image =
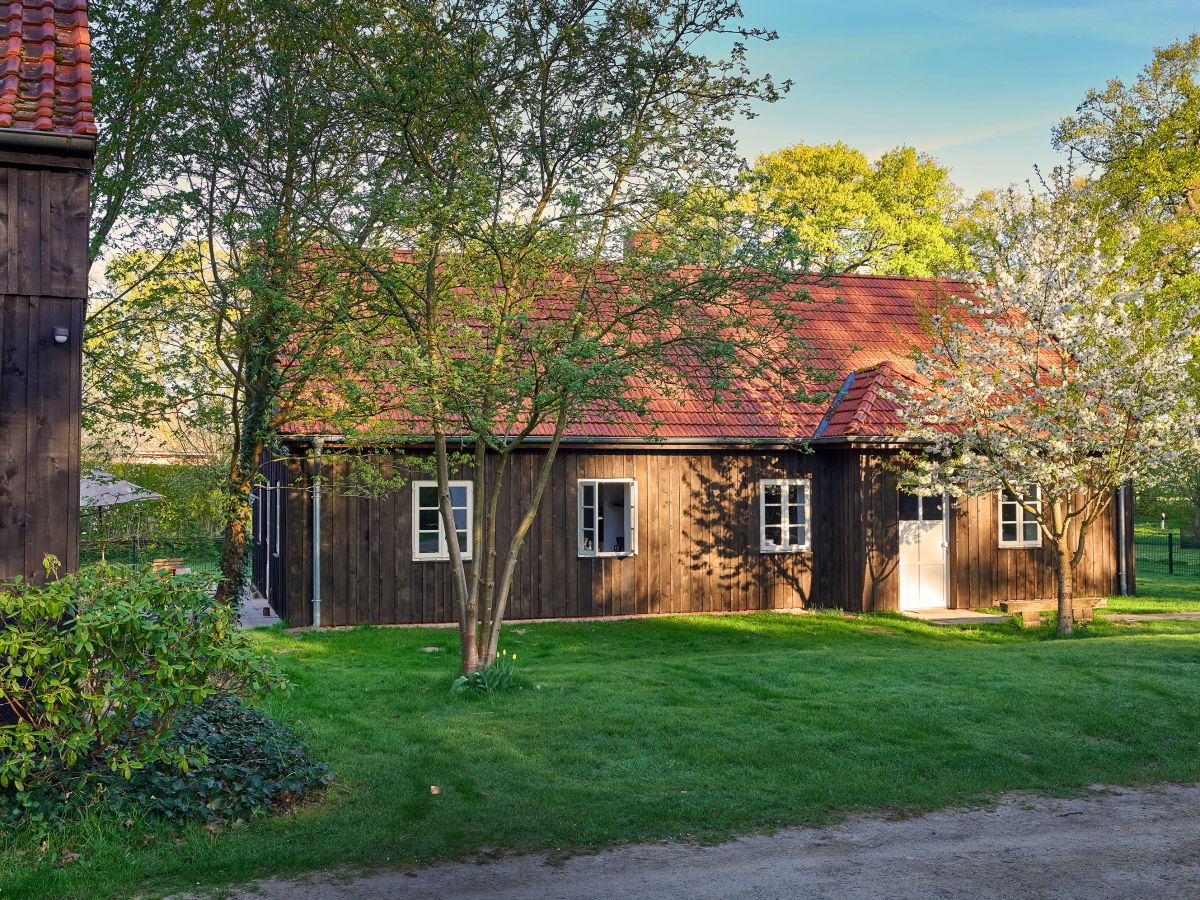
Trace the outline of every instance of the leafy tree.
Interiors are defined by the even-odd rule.
[[[1095,194],[1100,215],[1115,224],[1134,221],[1141,230],[1130,256],[1148,277],[1158,277],[1167,296],[1193,302],[1200,291],[1200,32],[1166,47],[1156,48],[1153,61],[1145,67],[1132,85],[1114,77],[1102,90],[1089,90],[1074,116],[1064,117],[1054,129],[1054,144],[1060,149],[1069,149],[1099,169]]]
[[[922,442],[926,452],[914,458],[908,482],[921,490],[947,490],[956,495],[1003,491],[1017,500],[1052,548],[1057,580],[1059,634],[1073,632],[1073,568],[1080,561],[1089,528],[1107,507],[1117,487],[1133,479],[1145,485],[1168,476],[1197,450],[1196,401],[1189,391],[1188,344],[1195,332],[1145,313],[1146,281],[1123,255],[1111,255],[1100,247],[1101,224],[1089,216],[1060,177],[1053,195],[1024,198],[1010,190],[993,211],[1000,239],[987,261],[993,280],[980,282],[977,296],[958,299],[958,308],[935,319],[933,348],[915,355],[917,379],[896,389],[907,435]],[[1135,234],[1130,228],[1120,237],[1120,247],[1131,247]]]
[[[682,224],[696,208],[692,183],[719,184],[735,162],[728,121],[755,99],[775,99],[772,82],[748,75],[739,42],[723,62],[699,53],[695,41],[717,34],[741,39],[771,36],[734,26],[739,5],[718,0],[670,0],[653,8],[634,0],[554,0],[538,4],[461,0],[448,4],[396,3],[372,67],[363,113],[382,137],[374,179],[362,197],[362,220],[383,223],[354,269],[364,285],[355,354],[342,359],[359,400],[379,395],[392,409],[357,436],[365,447],[429,440],[453,579],[464,674],[492,663],[518,559],[565,433],[582,421],[653,421],[652,401],[694,388],[719,389],[734,371],[762,372],[777,359],[804,361],[786,309],[768,299],[776,280],[752,229],[739,229],[737,240],[675,228],[665,237],[640,233],[669,215]],[[506,547],[497,534],[502,488],[515,452],[539,450],[536,479]],[[469,465],[475,497],[473,519],[456,523],[449,483],[456,463]],[[474,556],[466,561],[457,533],[469,528]],[[719,205],[690,220],[727,219]]]
[[[92,89],[98,133],[91,194],[92,201],[89,258],[95,262],[115,246],[130,244],[138,250],[169,214],[179,209],[169,185],[178,172],[179,139],[185,127],[194,74],[189,65],[190,51],[199,37],[202,18],[192,15],[186,6],[166,0],[93,0],[87,5],[92,55]]]
[[[131,429],[148,427],[175,409],[178,391],[171,388],[172,377],[182,371],[162,356],[155,336],[180,323],[172,308],[136,297],[142,274],[154,271],[150,257],[167,264],[179,233],[173,226],[186,208],[178,183],[185,146],[181,141],[194,99],[192,53],[205,39],[199,7],[156,0],[94,0],[87,6],[92,52],[92,83],[98,131],[92,180],[89,258],[100,276],[92,279],[85,332],[83,423],[92,440],[119,455]]]
[[[1054,129],[1055,146],[1069,150],[1098,169],[1092,192],[1092,208],[1101,219],[1109,223],[1108,234],[1119,233],[1122,223],[1136,223],[1140,232],[1129,254],[1147,280],[1155,279],[1157,288],[1146,300],[1155,313],[1169,321],[1183,322],[1200,299],[1200,32],[1156,50],[1153,59],[1130,85],[1115,77],[1101,90],[1089,90],[1073,116],[1064,117]],[[1200,494],[1196,496],[1195,527],[1200,535]],[[1200,377],[1193,381],[1200,396]],[[1192,461],[1190,472],[1200,471]]]
[[[249,531],[251,494],[262,454],[295,410],[295,399],[329,368],[347,311],[344,294],[337,289],[345,270],[343,258],[331,248],[329,223],[355,191],[369,137],[349,113],[354,89],[336,63],[358,29],[369,30],[375,14],[374,4],[349,5],[335,0],[240,0],[234,3],[197,7],[195,31],[201,38],[188,51],[186,123],[182,131],[173,199],[184,210],[175,224],[174,247],[166,254],[130,254],[118,260],[123,278],[136,287],[126,293],[126,310],[166,310],[134,333],[136,356],[166,388],[164,396],[191,397],[191,408],[178,410],[187,423],[211,423],[222,416],[229,441],[219,599],[229,601],[241,592]]]
[[[961,268],[954,244],[953,214],[959,191],[950,180],[949,172],[930,157],[910,147],[895,147],[872,164],[861,152],[840,142],[833,145],[795,145],[759,157],[747,180],[747,185],[739,203],[743,209],[753,210],[775,226],[794,229],[797,243],[808,252],[801,266],[833,272],[867,271],[888,274],[930,276]]]

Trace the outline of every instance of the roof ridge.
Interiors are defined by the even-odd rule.
[[[896,280],[908,282],[923,282],[927,283],[948,282],[967,284],[973,283],[969,278],[956,276],[925,276],[855,272],[844,272],[842,273],[799,273],[806,277],[830,279],[877,279]]]

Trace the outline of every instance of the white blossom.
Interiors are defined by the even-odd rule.
[[[913,356],[916,378],[892,386],[907,435],[926,447],[906,481],[915,489],[964,495],[1039,486],[1044,504],[1036,512],[1045,537],[1064,554],[1074,564],[1081,557],[1083,532],[1107,506],[1117,486],[1128,481],[1148,485],[1192,463],[1198,450],[1196,406],[1188,374],[1189,347],[1195,336],[1193,311],[1150,311],[1146,296],[1153,286],[1139,283],[1122,256],[1136,235],[1132,228],[1119,235],[1117,252],[1103,252],[1099,225],[1068,198],[1061,197],[1010,205],[1003,218],[1003,233],[986,262],[993,278],[977,280],[975,296],[955,298],[949,312],[933,320],[934,346]]]

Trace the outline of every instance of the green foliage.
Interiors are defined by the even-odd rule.
[[[229,694],[215,693],[184,713],[185,724],[172,733],[167,742],[184,753],[190,748],[203,748],[203,760],[183,771],[160,761],[134,773],[128,780],[112,774],[100,779],[106,789],[105,806],[119,813],[144,814],[176,823],[193,820],[228,821],[264,813],[274,806],[293,802],[306,792],[332,782],[332,773],[327,765],[307,759],[302,744],[291,729],[254,708],[245,706]]]
[[[734,373],[805,385],[811,351],[803,345],[793,309],[771,289],[791,274],[767,234],[723,234],[693,186],[731,187],[740,163],[730,124],[781,93],[770,77],[750,73],[746,45],[774,37],[768,30],[743,26],[739,4],[715,0],[669,0],[652,6],[638,0],[557,0],[532,5],[522,0],[468,0],[448,6],[396,3],[396,15],[346,55],[369,70],[349,77],[367,87],[353,99],[356,126],[378,134],[378,155],[364,180],[356,224],[375,229],[349,269],[362,275],[360,306],[346,324],[359,338],[340,359],[344,379],[330,378],[323,394],[343,401],[325,421],[360,447],[379,447],[409,436],[431,442],[442,488],[451,468],[445,435],[463,435],[474,454],[475,513],[471,524],[475,562],[468,567],[451,540],[449,565],[464,635],[464,673],[492,661],[519,556],[562,436],[579,421],[641,421],[652,435],[655,402],[699,393],[707,399],[727,388]],[[532,434],[545,438],[527,508],[504,549],[494,545],[496,505],[512,457]],[[638,245],[634,239],[666,216],[688,224],[685,241]]]
[[[866,271],[913,276],[931,276],[960,270],[963,262],[954,244],[953,214],[959,191],[949,178],[949,170],[911,147],[896,147],[871,164],[861,152],[840,142],[833,145],[795,145],[758,157],[738,205],[753,210],[773,225],[794,230],[796,241],[811,254],[811,267],[830,272]]]
[[[1200,32],[1188,38],[1155,50],[1154,58],[1130,85],[1115,77],[1102,90],[1089,90],[1074,115],[1063,118],[1054,130],[1054,144],[1060,149],[1069,149],[1100,170],[1095,185],[1097,207],[1116,223],[1135,221],[1142,229],[1133,257],[1147,273],[1163,279],[1165,302],[1183,307],[1195,303],[1200,293],[1200,120]]]
[[[1182,470],[1174,477],[1146,487],[1135,485],[1135,515],[1139,518],[1152,519],[1157,527],[1161,513],[1166,513],[1168,520],[1184,519],[1190,523],[1196,516],[1200,503],[1200,473]]]
[[[455,696],[474,696],[512,690],[522,686],[522,682],[516,671],[515,653],[510,654],[506,651],[502,651],[497,654],[495,661],[486,667],[458,677],[452,684],[451,693]]]
[[[265,660],[237,625],[235,610],[213,603],[207,578],[192,576],[164,577],[146,570],[91,567],[38,587],[20,581],[0,589],[0,715],[0,799],[11,815],[52,813],[68,799],[83,806],[95,798],[100,777],[117,775],[126,780],[151,766],[186,773],[205,760],[205,747],[172,741],[172,735],[198,713],[200,702],[219,691],[252,697],[287,686],[277,668]]]
[[[104,469],[117,478],[129,481],[161,495],[161,500],[132,503],[104,510],[104,534],[109,538],[137,533],[143,535],[158,534],[176,536],[208,536],[219,534],[223,527],[221,503],[225,468],[221,463],[179,464],[152,464],[108,463]],[[97,537],[95,513],[85,511],[83,518],[84,537]]]

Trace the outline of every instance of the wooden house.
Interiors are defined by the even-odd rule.
[[[921,324],[937,303],[970,287],[954,282],[845,274],[832,283],[812,282],[802,315],[807,338],[835,377],[831,401],[806,404],[759,392],[730,391],[723,403],[670,401],[653,409],[661,423],[654,443],[639,422],[582,424],[563,441],[518,569],[506,617],[512,619],[828,608],[869,611],[992,606],[1000,601],[1049,598],[1056,592],[1051,555],[1017,505],[993,494],[949,502],[942,496],[918,497],[901,492],[893,462],[900,450],[899,421],[881,389],[926,334]],[[289,426],[280,437],[288,453],[263,464],[264,481],[255,502],[254,581],[277,611],[296,625],[322,624],[455,622],[446,540],[438,526],[432,484],[416,474],[406,487],[381,500],[308,490],[314,476],[314,443],[333,450],[339,439],[310,423]],[[1132,508],[1119,500],[1093,525],[1075,583],[1079,595],[1108,595],[1133,586]],[[510,533],[525,510],[542,451],[534,441],[511,462],[501,503]],[[469,480],[451,486],[454,507],[469,513],[474,500]],[[387,447],[370,454],[387,472],[397,463]],[[471,550],[465,530],[459,544]]]
[[[82,341],[88,282],[89,177],[94,153],[96,130],[92,113],[89,38],[84,0],[26,0],[7,4],[1,28],[5,39],[0,75],[0,580],[42,578],[44,554],[55,554],[66,569],[74,569],[78,557],[80,466],[80,432]]]

